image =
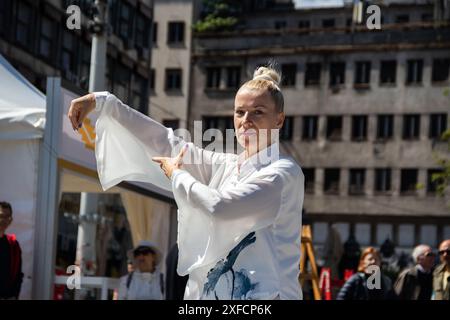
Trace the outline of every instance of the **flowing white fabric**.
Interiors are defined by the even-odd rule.
[[[104,190],[124,180],[148,182],[167,190],[172,190],[178,206],[178,243],[179,249],[178,274],[183,275],[190,274],[185,299],[301,299],[301,291],[298,282],[300,251],[301,211],[303,203],[304,178],[300,168],[293,159],[278,155],[279,146],[275,143],[265,150],[267,156],[261,157],[263,151],[242,162],[237,155],[212,152],[197,147],[190,142],[183,160],[183,168],[174,171],[171,181],[166,178],[157,164],[151,161],[151,156],[175,156],[186,143],[173,135],[173,131],[125,105],[113,95],[105,91],[96,94],[96,110],[100,113],[96,125],[96,155],[99,177]]]

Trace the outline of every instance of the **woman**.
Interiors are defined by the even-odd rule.
[[[159,250],[152,242],[143,240],[139,243],[137,247],[132,250],[132,254],[134,259],[134,270],[130,271],[125,276],[121,277],[120,282],[117,300],[162,300],[164,297],[164,286],[163,275],[160,271],[159,268],[161,260],[161,254]]]
[[[385,300],[394,298],[392,287],[392,282],[388,277],[381,273],[381,258],[379,253],[374,247],[367,247],[362,253],[359,262],[357,273],[350,277],[341,289],[337,297],[337,300]]]
[[[282,127],[285,116],[283,111],[284,101],[279,85],[280,76],[273,68],[261,67],[255,71],[253,79],[242,85],[235,97],[234,124],[238,142],[246,150],[239,155],[207,151],[174,136],[173,131],[126,106],[114,96],[105,92],[90,94],[74,100],[69,111],[69,117],[75,130],[80,127],[87,114],[95,108],[99,114],[96,126],[96,154],[99,176],[102,186],[106,189],[124,180],[148,182],[173,192],[178,208],[178,232],[179,258],[177,271],[181,276],[189,274],[189,278],[185,293],[185,299],[300,299],[302,295],[298,280],[299,269],[301,216],[304,190],[304,177],[300,168],[293,159],[279,154],[277,130]],[[166,176],[162,175],[160,167]]]

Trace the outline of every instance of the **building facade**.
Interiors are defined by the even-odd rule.
[[[182,128],[187,128],[189,97],[192,43],[192,29],[191,27],[198,2],[190,0],[154,0],[154,19],[152,39],[153,40],[152,51],[151,92],[150,104],[151,106],[149,114],[154,119],[173,129]]]
[[[91,43],[92,35],[88,26],[88,17],[92,17],[93,9],[93,1],[85,0],[2,0],[0,4],[0,52],[29,80],[42,91],[46,91],[46,76],[60,77],[84,92],[88,89],[91,54]],[[150,80],[152,5],[152,0],[112,0],[109,12],[109,33],[107,53],[107,78],[105,90],[112,91],[121,99],[143,112],[147,114]],[[65,12],[70,5],[77,5],[81,10],[81,28],[77,30],[70,30],[65,26],[69,15]]]
[[[418,243],[427,243],[435,247],[441,239],[450,238],[450,213],[445,199],[437,196],[430,176],[439,169],[433,154],[437,151],[446,151],[447,145],[439,139],[448,124],[449,98],[444,95],[444,89],[449,86],[450,56],[450,27],[448,17],[434,6],[439,2],[427,1],[401,1],[380,2],[382,30],[370,30],[364,25],[354,25],[352,21],[352,5],[339,8],[303,9],[294,10],[284,3],[278,10],[273,1],[266,1],[266,5],[253,2],[245,10],[233,31],[194,34],[194,45],[189,120],[203,120],[203,131],[211,127],[233,128],[233,99],[237,88],[251,77],[255,68],[273,59],[278,63],[283,74],[282,87],[285,98],[286,122],[280,134],[282,148],[293,156],[301,166],[306,178],[305,215],[313,224],[314,240],[319,246],[325,243],[329,227],[333,224],[345,242],[352,233],[361,245],[380,245],[388,238],[399,248],[409,248]]]

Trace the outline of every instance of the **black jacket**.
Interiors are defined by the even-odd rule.
[[[367,285],[367,281],[368,277],[363,273],[358,272],[348,279],[347,281],[338,293],[337,300],[384,300],[395,299],[392,289],[392,281],[385,275],[381,274],[381,289],[369,289]]]

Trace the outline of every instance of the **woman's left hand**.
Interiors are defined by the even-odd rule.
[[[163,170],[166,176],[170,179],[174,170],[177,169],[181,168],[182,164],[182,160],[185,153],[187,149],[187,144],[186,144],[177,156],[172,158],[168,157],[153,157],[152,160],[160,164],[161,169]]]

